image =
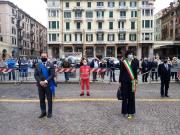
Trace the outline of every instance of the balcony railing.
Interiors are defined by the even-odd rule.
[[[99,21],[104,21],[104,17],[97,17],[96,20]]]

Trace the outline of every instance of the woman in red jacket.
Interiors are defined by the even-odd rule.
[[[89,80],[90,76],[90,66],[87,65],[87,61],[85,58],[82,62],[83,64],[80,68],[80,72],[81,86],[81,92],[80,96],[84,96],[84,85],[86,85],[87,96],[90,96],[90,78]]]

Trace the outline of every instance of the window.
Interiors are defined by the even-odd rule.
[[[82,41],[82,34],[75,34],[75,41],[79,41],[78,42]]]
[[[56,34],[52,34],[52,41],[56,41],[57,39]]]
[[[119,33],[119,41],[123,41],[126,40],[126,34],[124,33]]]
[[[142,33],[142,40],[144,41],[148,41],[153,40],[153,34],[151,33]]]
[[[103,41],[104,39],[104,34],[102,33],[98,33],[97,36],[97,41]]]
[[[68,22],[66,22],[66,30],[70,30],[70,23]]]
[[[92,42],[93,40],[93,34],[86,34],[86,41],[88,42]]]
[[[93,11],[86,11],[86,18],[93,18]]]
[[[112,8],[115,7],[115,2],[111,1],[112,2],[108,2],[108,7]]]
[[[104,18],[104,11],[97,11],[97,18]]]
[[[16,35],[16,30],[13,26],[12,29],[12,34]]]
[[[91,2],[88,2],[87,5],[88,8],[91,8]]]
[[[76,3],[77,7],[80,7],[80,2],[78,2]]]
[[[15,18],[12,17],[11,20],[12,24],[15,24]]]
[[[113,27],[113,22],[109,22],[109,29],[111,29],[112,31]]]
[[[119,21],[118,24],[118,28],[120,29],[124,29],[124,26],[125,22],[123,21]]]
[[[137,17],[137,11],[131,11],[131,17]]]
[[[120,17],[126,17],[126,11],[120,11]]]
[[[113,11],[110,11],[109,14],[109,18],[113,18]]]
[[[119,1],[119,6],[121,7],[125,7],[126,6],[126,2],[125,1],[121,1],[120,3]]]
[[[104,2],[97,2],[97,6],[104,6]]]
[[[131,22],[131,30],[134,30],[135,28],[135,22]]]
[[[49,34],[49,42],[55,42],[59,41],[59,34],[53,33],[54,34]]]
[[[90,30],[91,30],[91,22],[88,22],[87,29]]]
[[[81,17],[82,17],[82,12],[80,10],[76,10],[78,11],[75,11],[75,17],[78,17],[76,18]]]
[[[136,34],[130,34],[129,36],[129,40],[132,41],[136,41]]]
[[[66,8],[69,8],[69,2],[66,2]]]
[[[66,42],[70,42],[71,40],[71,34],[64,34],[64,41]]]
[[[71,18],[71,12],[64,12],[64,18]]]
[[[134,8],[135,6],[136,8],[137,3],[135,1],[131,1],[130,3],[130,7]]]
[[[80,27],[80,22],[77,22],[77,28],[79,31]]]
[[[115,39],[115,38],[114,34],[108,34],[108,41],[114,41]]]
[[[102,29],[102,22],[98,22],[98,29]]]
[[[59,21],[49,21],[49,29],[59,29]]]

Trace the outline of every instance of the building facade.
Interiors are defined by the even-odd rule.
[[[48,53],[53,57],[62,57],[64,54],[64,52],[81,52],[88,57],[96,57],[100,58],[105,57],[111,57],[109,56],[117,57],[124,54],[127,49],[132,49],[135,53],[136,51],[139,58],[146,56],[152,55],[153,51],[154,33],[154,19],[153,15],[154,7],[154,0],[80,0],[44,0],[47,2],[48,26]]]
[[[8,1],[0,1],[0,52],[2,53],[3,50],[6,50],[8,54],[14,57],[25,56],[31,56],[29,57],[39,56],[41,52],[47,51],[47,28],[45,27],[22,10],[12,3]]]
[[[171,2],[169,7],[166,8],[162,10],[155,15],[155,40],[154,49],[155,53],[161,56],[167,55],[165,56],[173,57],[175,56],[180,57],[180,0],[176,0],[175,2]]]

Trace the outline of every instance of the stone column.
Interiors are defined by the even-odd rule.
[[[107,46],[105,44],[104,49],[104,57],[106,57],[107,53]]]
[[[140,59],[142,58],[142,45],[140,43],[137,47],[137,58]]]
[[[93,46],[93,54],[95,58],[96,56],[96,46]]]
[[[150,47],[149,45],[148,51],[149,49],[148,53],[149,53],[148,57],[152,58],[153,56],[153,49],[152,44]]]
[[[115,58],[117,58],[117,46],[115,44]]]

